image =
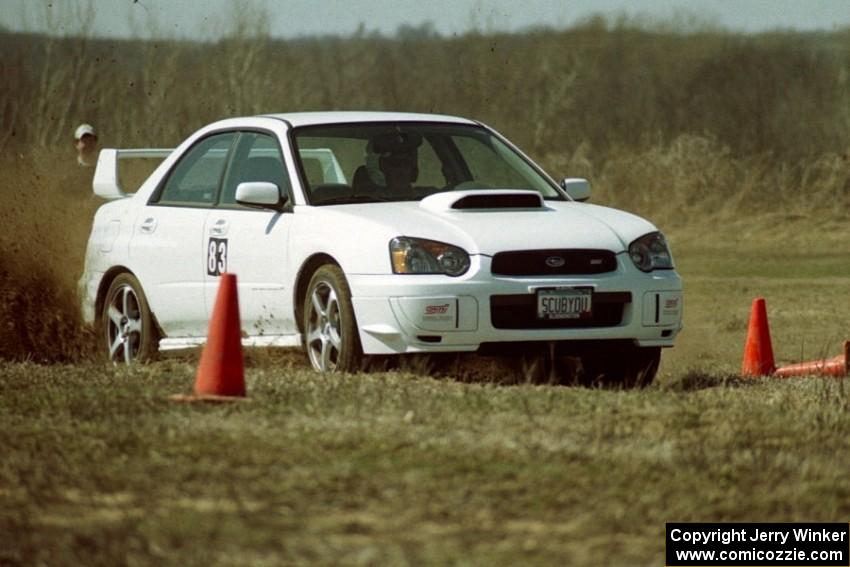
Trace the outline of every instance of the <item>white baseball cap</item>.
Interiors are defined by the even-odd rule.
[[[74,140],[79,140],[85,135],[89,135],[96,136],[95,130],[93,126],[87,123],[83,123],[78,126],[75,131],[74,136]]]

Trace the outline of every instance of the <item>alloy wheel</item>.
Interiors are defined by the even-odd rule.
[[[311,363],[315,369],[324,372],[336,371],[337,364],[342,346],[342,340],[340,310],[339,300],[336,291],[327,282],[321,281],[314,288],[310,298],[307,330],[306,337],[306,344]]]
[[[106,337],[111,361],[118,363],[122,362],[128,364],[134,361],[138,356],[142,338],[143,322],[139,299],[131,285],[123,284],[110,296],[107,311]]]

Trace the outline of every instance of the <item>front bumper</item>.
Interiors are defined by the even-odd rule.
[[[603,274],[572,276],[526,276],[518,277],[492,276],[490,268],[490,257],[473,255],[469,273],[457,278],[433,275],[348,275],[363,350],[367,354],[392,354],[422,352],[476,351],[484,343],[539,341],[629,340],[640,346],[671,347],[682,327],[682,282],[675,270],[659,270],[649,274],[636,270],[625,253],[618,255],[617,270]],[[569,328],[533,328],[534,322],[522,328],[507,328],[503,319],[495,322],[491,312],[491,301],[497,307],[507,298],[527,306],[539,288],[572,287],[592,288],[594,296],[601,301],[623,301],[622,312],[611,325],[602,321],[598,325]]]

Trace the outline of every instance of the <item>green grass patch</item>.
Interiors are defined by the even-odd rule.
[[[775,250],[753,250],[749,248],[737,249],[706,249],[686,250],[686,254],[677,256],[678,266],[683,274],[701,277],[748,278],[793,279],[800,285],[804,286],[806,281],[835,277],[850,278],[850,253],[845,251],[837,252],[806,252]]]
[[[819,231],[813,224],[798,223],[781,232],[771,228],[771,223],[757,219],[747,233],[743,221],[711,230],[705,227],[674,230],[670,235],[678,270],[684,279],[685,297],[684,329],[675,348],[665,351],[662,357],[661,382],[675,380],[690,371],[709,373],[737,373],[740,369],[752,300],[757,297],[765,297],[776,360],[779,365],[840,354],[842,341],[850,339],[850,253],[846,243],[850,235],[846,228]]]

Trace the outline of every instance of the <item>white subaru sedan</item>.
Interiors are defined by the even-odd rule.
[[[200,129],[175,149],[102,150],[95,173],[94,192],[109,200],[96,213],[80,286],[84,318],[97,326],[105,352],[118,363],[150,359],[158,350],[203,344],[221,273],[236,274],[245,345],[302,346],[316,371],[356,371],[370,355],[474,351],[501,354],[553,351],[579,360],[578,373],[626,385],[650,382],[657,369],[662,347],[671,347],[682,326],[682,284],[663,234],[648,221],[623,211],[585,203],[591,191],[586,179],[566,179],[558,183],[501,135],[479,122],[458,117],[402,113],[324,112],[269,115],[222,120]],[[118,182],[118,161],[132,156],[166,158],[134,194],[125,194]]]

